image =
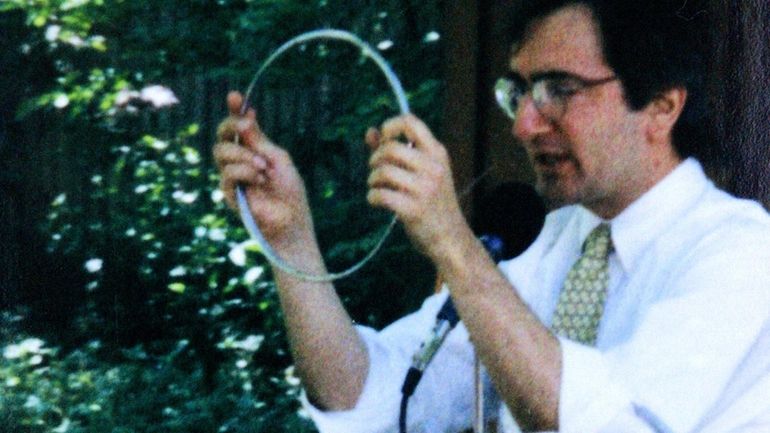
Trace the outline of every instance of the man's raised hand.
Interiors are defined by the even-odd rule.
[[[460,208],[453,181],[449,157],[445,148],[433,135],[426,125],[414,115],[404,115],[389,120],[384,123],[380,131],[371,128],[366,135],[367,144],[374,150],[370,159],[371,173],[368,180],[369,190],[367,197],[370,204],[392,210],[404,225],[413,243],[431,258],[436,259],[447,242],[451,242],[453,235],[468,228]]]
[[[312,219],[307,202],[304,184],[287,152],[274,144],[262,133],[257,122],[255,110],[250,109],[244,114],[240,114],[243,98],[239,92],[230,92],[227,97],[227,104],[230,116],[220,124],[217,134],[217,142],[213,151],[215,160],[221,176],[220,186],[229,205],[236,209],[235,189],[237,185],[242,186],[250,206],[250,210],[267,240],[278,250],[282,249],[313,235]]]

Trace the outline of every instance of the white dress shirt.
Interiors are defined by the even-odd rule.
[[[688,159],[610,222],[615,251],[610,257],[610,284],[595,348],[561,339],[562,369],[559,405],[560,433],[629,433],[633,432],[684,433],[770,432],[770,217],[758,203],[738,199],[719,190],[706,178],[698,161]],[[446,291],[428,298],[419,311],[405,317],[378,332],[366,327],[357,327],[368,348],[371,365],[361,396],[353,410],[334,412],[319,411],[303,397],[303,403],[322,433],[397,433],[401,385],[413,354],[433,326],[436,313],[447,297]],[[567,272],[578,258],[584,238],[602,220],[581,206],[569,206],[550,213],[539,237],[524,254],[500,265],[500,269],[544,325],[549,326]],[[408,405],[409,433],[460,432],[472,426],[474,352],[462,323],[450,335],[427,370]],[[515,425],[509,415],[502,415],[502,425]]]

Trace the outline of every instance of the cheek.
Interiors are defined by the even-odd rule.
[[[617,165],[622,161],[638,161],[630,153],[637,152],[642,149],[636,148],[639,142],[636,137],[640,134],[640,126],[633,120],[632,115],[622,110],[602,112],[585,107],[581,110],[576,110],[575,114],[582,114],[572,118],[570,123],[564,125],[564,132],[570,139],[573,154],[587,176],[601,178],[618,173]]]
[[[601,168],[607,161],[609,157],[609,149],[606,145],[607,140],[606,129],[602,125],[595,123],[581,123],[578,118],[578,122],[574,122],[564,125],[564,134],[569,144],[571,153],[576,162],[579,173],[588,176],[596,175]]]

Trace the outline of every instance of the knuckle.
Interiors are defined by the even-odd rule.
[[[379,206],[383,204],[383,201],[381,192],[377,189],[370,189],[367,194],[367,201],[370,205],[375,206]]]
[[[382,126],[381,127],[382,134],[387,137],[395,127],[397,120],[397,118],[390,118],[383,122]]]
[[[232,118],[225,118],[217,127],[216,134],[217,138],[221,141],[230,141],[235,135],[236,128],[234,122]]]
[[[239,164],[229,164],[224,167],[223,172],[223,179],[230,183],[234,183],[240,181],[244,181],[251,178],[255,173],[246,166]]]
[[[223,167],[221,171],[222,177],[223,182],[231,182],[232,178],[235,176],[236,172],[236,167],[232,164],[228,164]]]
[[[383,154],[382,146],[375,151],[374,151],[370,157],[368,162],[370,168],[374,168],[378,167],[382,158],[382,152]]]
[[[215,160],[219,163],[223,161],[224,161],[226,152],[227,152],[227,144],[222,142],[219,142],[213,147],[212,154]]]
[[[399,214],[399,218],[404,224],[409,225],[416,223],[417,219],[416,214],[414,211],[412,206],[405,206]]]
[[[284,161],[288,161],[291,159],[290,156],[289,152],[285,149],[281,147],[277,147],[272,148],[274,149],[275,156],[279,158]]]
[[[392,142],[389,141],[380,146],[377,151],[377,157],[378,161],[384,161],[388,160],[391,156],[392,152]]]
[[[440,144],[438,144],[433,148],[436,150],[434,150],[436,157],[443,161],[445,161],[449,159],[449,155],[447,150],[446,147]]]
[[[392,166],[388,165],[382,165],[376,170],[375,171],[377,174],[377,179],[380,180],[387,179],[391,177],[392,175]]]
[[[370,188],[376,185],[380,174],[379,170],[376,170],[371,172],[367,179],[367,184]]]

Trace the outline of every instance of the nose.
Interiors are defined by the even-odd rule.
[[[552,124],[536,107],[531,95],[527,95],[520,101],[513,126],[513,134],[519,141],[528,141],[540,134],[550,131]]]

